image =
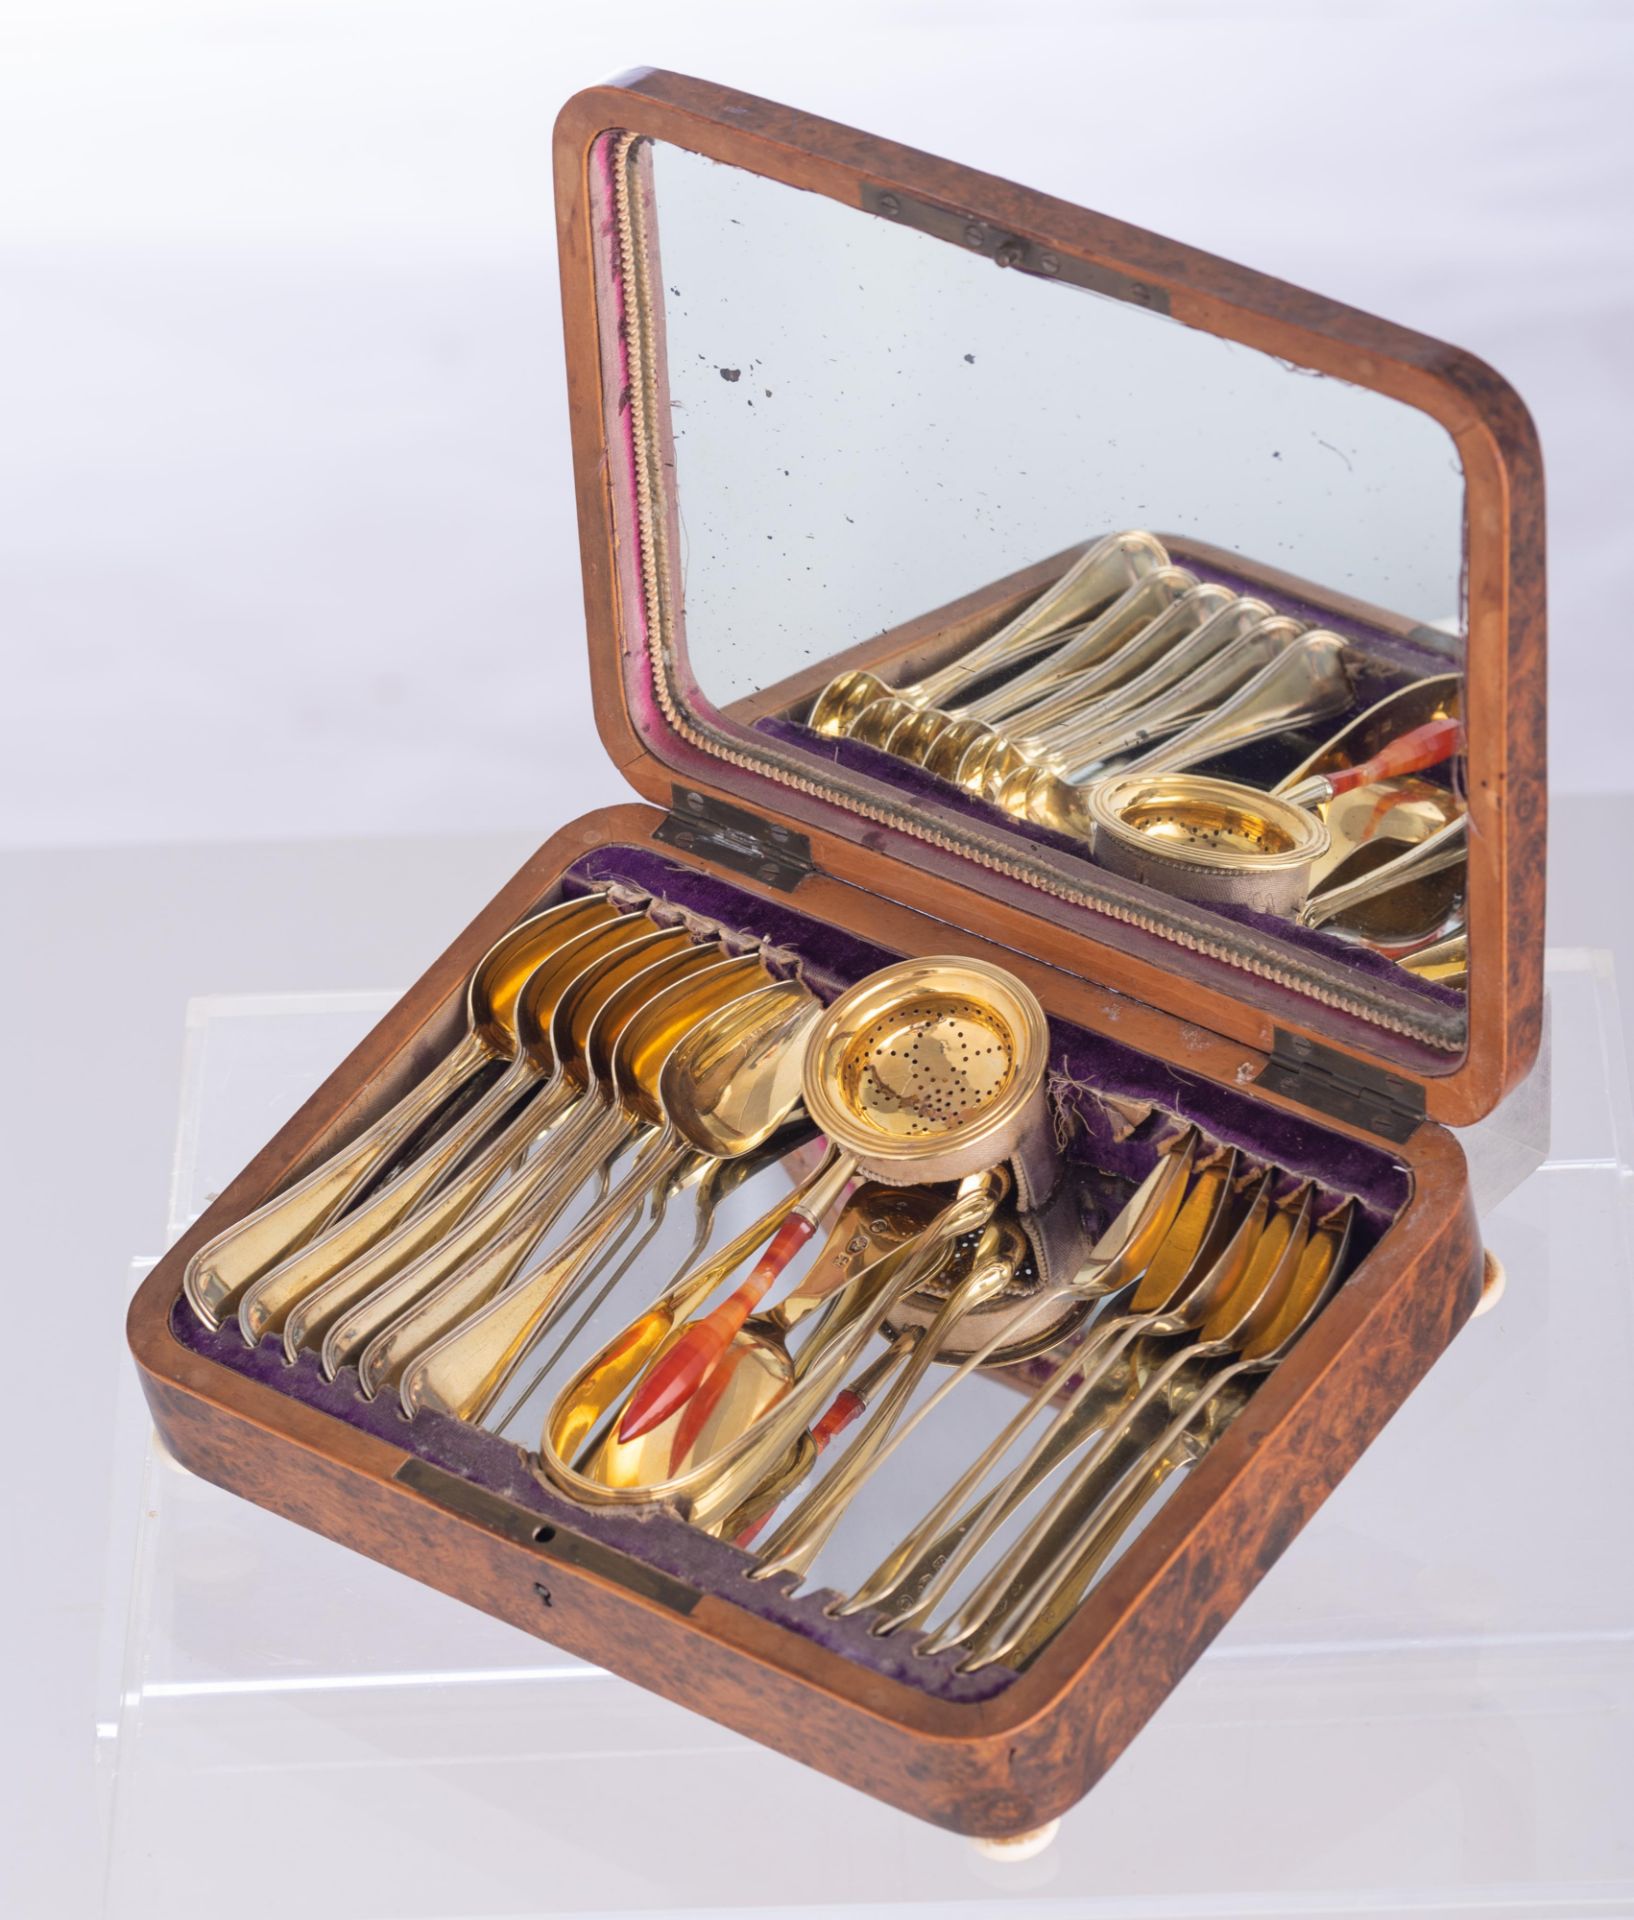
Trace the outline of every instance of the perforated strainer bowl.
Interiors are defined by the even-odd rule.
[[[901,1185],[963,1178],[1013,1158],[1043,1129],[1047,1027],[1042,1007],[1028,988],[1003,969],[955,956],[940,956],[895,963],[860,982],[830,1005],[807,1054],[803,1090],[808,1115],[834,1145],[874,1178]]]
[[[1316,814],[1235,782],[1180,773],[1109,777],[1088,792],[1092,855],[1102,866],[1162,890],[1199,902],[1236,904],[1283,916],[1296,914],[1310,887],[1315,863],[1328,847],[1328,830]]]

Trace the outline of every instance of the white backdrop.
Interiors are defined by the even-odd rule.
[[[1067,3],[731,4],[515,0],[0,0],[0,808],[10,844],[45,845],[543,828],[620,792],[590,727],[553,258],[549,145],[554,110],[574,88],[638,63],[667,64],[765,93],[1055,191],[1456,341],[1495,363],[1531,402],[1543,433],[1551,485],[1555,780],[1564,791],[1630,787],[1634,646],[1624,616],[1634,324],[1634,22],[1621,7]]]

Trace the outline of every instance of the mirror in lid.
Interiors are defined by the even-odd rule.
[[[1458,445],[1430,411],[1171,316],[1162,290],[893,191],[865,188],[860,208],[660,141],[622,139],[610,159],[626,290],[648,639],[661,721],[692,746],[856,812],[1184,949],[1235,963],[1451,1063],[1467,1044],[1466,485]]]

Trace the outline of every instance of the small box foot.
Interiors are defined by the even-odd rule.
[[[1034,1858],[1050,1845],[1058,1833],[1061,1822],[1058,1817],[1041,1826],[1016,1835],[996,1838],[972,1838],[971,1843],[984,1857],[995,1860],[1016,1863]]]
[[[1489,1250],[1485,1250],[1481,1293],[1471,1317],[1478,1317],[1492,1310],[1502,1297],[1507,1285],[1507,1276],[1505,1267]]]

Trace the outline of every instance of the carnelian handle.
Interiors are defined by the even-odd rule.
[[[686,1402],[672,1439],[670,1455],[670,1474],[676,1477],[683,1471],[687,1461],[734,1376],[736,1370],[733,1358],[728,1351],[706,1374],[701,1383]]]
[[[844,1388],[811,1430],[813,1441],[819,1453],[866,1409],[866,1401],[853,1388]]]
[[[816,1231],[816,1221],[800,1209],[789,1214],[752,1271],[736,1291],[701,1320],[688,1327],[633,1393],[616,1431],[620,1443],[636,1439],[669,1418],[695,1392],[784,1269]]]
[[[810,1431],[816,1452],[820,1453],[866,1409],[866,1400],[852,1388],[844,1388],[836,1397],[828,1409]],[[741,1548],[748,1548],[777,1510],[774,1505],[735,1536],[734,1544]]]
[[[1334,796],[1389,778],[1418,771],[1436,765],[1462,749],[1463,742],[1462,723],[1455,717],[1449,716],[1428,722],[1397,737],[1369,760],[1354,766],[1337,770],[1325,776]]]

